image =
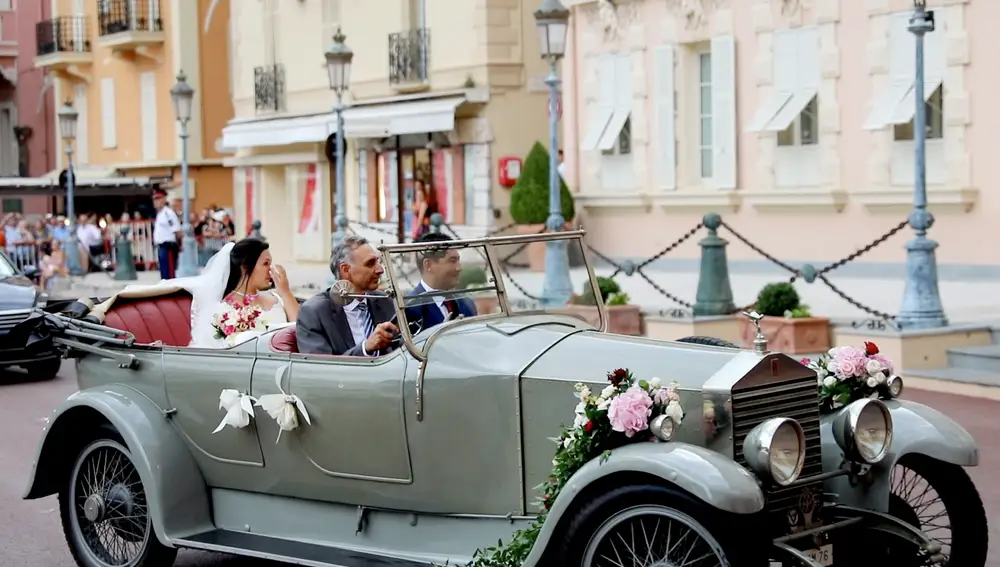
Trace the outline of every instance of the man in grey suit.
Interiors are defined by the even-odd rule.
[[[389,352],[391,343],[398,330],[394,322],[395,310],[391,298],[368,298],[335,302],[331,295],[331,290],[327,289],[311,298],[302,305],[296,323],[296,336],[299,353],[309,354],[364,356],[378,356]],[[384,271],[377,251],[373,249],[365,238],[358,236],[347,236],[336,245],[331,256],[330,269],[338,280],[346,280],[350,285],[350,294],[363,294],[376,291]]]

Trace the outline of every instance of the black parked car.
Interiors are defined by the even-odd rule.
[[[0,249],[0,369],[17,366],[26,370],[31,378],[37,380],[54,379],[60,367],[62,353],[47,336],[41,336],[34,332],[36,325],[25,324],[29,319],[37,318],[37,310],[44,309],[49,301],[46,293],[40,292],[36,286],[38,275],[36,268],[29,268],[22,273]]]

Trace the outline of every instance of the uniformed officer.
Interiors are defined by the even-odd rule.
[[[176,214],[167,204],[167,192],[157,189],[154,193],[154,205],[157,211],[153,232],[153,239],[156,247],[160,274],[162,279],[170,279],[175,277],[175,271],[180,249],[179,243],[182,236],[182,226]]]

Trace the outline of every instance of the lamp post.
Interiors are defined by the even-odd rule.
[[[348,222],[346,215],[346,201],[344,156],[345,150],[344,146],[343,95],[349,87],[350,72],[353,53],[345,43],[346,38],[339,26],[333,38],[333,42],[327,49],[325,56],[329,79],[330,88],[336,93],[337,99],[335,110],[337,124],[336,135],[336,203],[335,230],[332,237],[334,247],[341,239],[347,236]]]
[[[192,114],[194,90],[186,81],[186,74],[182,71],[177,75],[175,84],[170,91],[176,119],[180,126],[180,136],[182,149],[181,164],[183,211],[182,228],[183,232],[182,247],[179,257],[177,276],[184,277],[196,275],[198,271],[197,252],[197,244],[193,235],[190,220],[189,170],[188,157],[188,140],[189,136],[187,126]]]
[[[78,118],[78,114],[71,101],[67,100],[57,114],[60,134],[64,142],[67,162],[66,210],[69,223],[69,231],[66,248],[67,266],[71,275],[83,275],[80,259],[80,249],[77,237],[77,229],[75,207],[75,176],[72,159],[73,143],[76,137]]]
[[[914,91],[915,105],[914,128],[915,164],[914,209],[909,217],[909,224],[915,232],[915,237],[906,244],[907,256],[907,276],[902,305],[897,321],[901,328],[934,328],[947,326],[947,319],[944,313],[939,293],[935,250],[938,244],[925,236],[935,220],[927,209],[926,180],[926,107],[924,81],[924,43],[925,35],[935,30],[933,12],[926,11],[926,0],[914,0],[914,12],[907,29],[915,35],[915,72]]]
[[[550,71],[545,81],[549,88],[549,128],[550,132],[549,163],[549,214],[546,225],[549,230],[554,232],[563,230],[566,222],[562,214],[560,184],[557,159],[558,147],[557,131],[558,119],[558,86],[560,82],[557,72],[557,63],[565,54],[567,31],[570,14],[559,0],[545,0],[534,14],[541,44],[540,49],[542,58],[548,60]],[[572,286],[567,249],[568,242],[564,240],[547,241],[545,261],[545,279],[542,297],[543,307],[559,307],[567,304],[572,294]]]

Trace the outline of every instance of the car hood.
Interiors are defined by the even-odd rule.
[[[664,383],[677,382],[682,389],[701,389],[705,382],[735,358],[741,351],[715,347],[588,331],[584,331],[567,337],[550,348],[525,370],[521,377],[572,382],[603,383],[607,373],[617,368],[627,368],[639,379],[660,378]]]
[[[30,280],[22,276],[16,276],[6,279],[0,280],[0,311],[16,309],[29,309],[35,305],[37,292],[35,287]]]

